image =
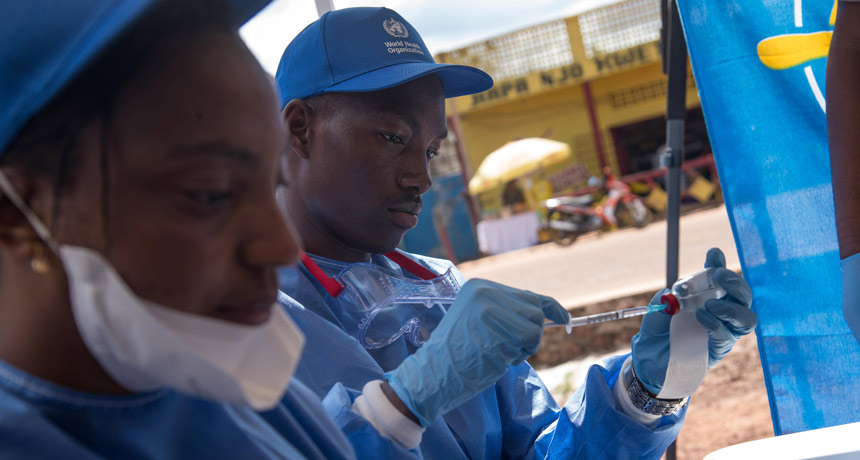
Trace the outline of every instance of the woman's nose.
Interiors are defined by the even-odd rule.
[[[253,234],[245,246],[245,261],[249,264],[255,266],[271,266],[276,267],[294,265],[298,262],[302,244],[296,230],[286,219],[273,194],[269,201],[258,214],[253,225]]]

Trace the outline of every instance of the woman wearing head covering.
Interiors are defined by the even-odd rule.
[[[140,1],[64,1],[4,2],[0,12],[0,154],[0,458],[208,458],[354,458],[353,449],[310,390],[290,378],[301,353],[304,338],[276,303],[276,267],[296,262],[299,245],[278,210],[274,192],[280,181],[279,158],[286,138],[269,80],[238,36],[237,27],[267,2]]]

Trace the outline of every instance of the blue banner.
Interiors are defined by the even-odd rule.
[[[860,348],[842,316],[840,262],[836,236],[826,131],[824,88],[826,57],[833,28],[833,0],[678,0],[694,73],[745,278],[753,288],[755,298],[753,307],[761,320],[756,331],[776,435],[860,421]],[[725,417],[743,417],[743,413]]]

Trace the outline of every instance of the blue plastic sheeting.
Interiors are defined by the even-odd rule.
[[[777,70],[765,66],[756,51],[760,42],[771,37],[833,31],[830,19],[834,1],[678,0],[696,81],[745,278],[752,287],[755,298],[753,306],[760,319],[757,336],[776,435],[860,421],[860,349],[843,318],[841,308],[841,275],[835,227],[823,97],[826,59],[818,58]],[[804,49],[809,35],[789,46],[794,51]],[[740,417],[744,414],[726,414],[730,417]]]

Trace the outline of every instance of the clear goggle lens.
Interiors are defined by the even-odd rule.
[[[420,346],[428,340],[432,331],[436,328],[459,291],[459,283],[451,270],[440,276],[431,280],[406,279],[370,264],[356,264],[347,269],[338,276],[339,280],[346,288],[342,295],[349,304],[359,308],[360,320],[358,330],[358,339],[364,347],[372,349],[387,346],[403,335],[415,346]]]
[[[359,328],[359,340],[365,348],[373,349],[387,346],[403,336],[418,348],[429,339],[432,332],[440,323],[446,312],[445,307],[440,303],[417,304],[413,303],[395,303],[375,309],[364,318]]]

